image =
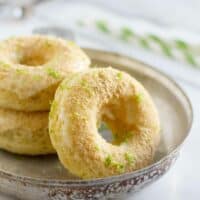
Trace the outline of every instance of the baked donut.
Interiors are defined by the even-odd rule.
[[[0,109],[0,148],[13,153],[28,155],[35,155],[48,154],[55,153],[55,151],[51,144],[48,131],[48,112],[23,112],[5,109]]]
[[[146,166],[151,163],[157,146],[159,142],[159,119],[157,111],[153,102],[150,96],[143,86],[135,79],[126,73],[112,68],[97,68],[78,73],[64,80],[56,91],[55,98],[51,107],[49,118],[49,124],[50,136],[52,143],[58,154],[61,163],[72,173],[82,178],[97,178],[115,175],[139,169]],[[112,132],[113,138],[111,143],[107,142],[98,132],[98,126],[101,122],[105,122]]]
[[[0,107],[5,108],[23,111],[42,111],[49,110],[50,107],[49,103],[53,98],[57,86],[64,77],[72,72],[80,71],[89,67],[90,60],[87,56],[77,45],[70,41],[47,36],[43,36],[33,35],[35,36],[17,37],[11,38],[0,42]]]

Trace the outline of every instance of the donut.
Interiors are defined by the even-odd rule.
[[[75,74],[69,78],[67,78],[61,83],[56,92],[54,100],[51,107],[49,118],[49,130],[51,142],[58,154],[60,160],[64,167],[74,174],[84,179],[98,178],[115,175],[128,172],[142,168],[148,165],[152,162],[159,140],[159,131],[160,127],[158,114],[155,106],[149,94],[143,86],[135,79],[128,74],[124,72],[109,67],[107,68],[96,68]],[[101,122],[104,122],[112,132],[113,138],[111,143],[107,141],[98,133],[98,127]]]
[[[29,155],[38,155],[56,153],[52,145],[49,137],[48,128],[48,112],[24,112],[5,109],[0,109],[0,148],[7,151],[18,154]]]
[[[73,42],[48,36],[32,35],[34,36],[14,37],[0,42],[0,107],[3,108],[13,109],[23,111],[46,111],[50,109],[49,102],[53,99],[55,91],[58,85],[64,77],[73,72],[77,72],[88,68],[90,64],[90,60],[86,54]]]

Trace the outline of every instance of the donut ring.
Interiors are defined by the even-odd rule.
[[[13,153],[28,155],[35,155],[48,154],[55,153],[55,151],[51,144],[48,131],[48,112],[22,112],[4,109],[0,109],[0,148]]]
[[[49,110],[50,106],[49,103],[53,98],[57,86],[63,78],[71,72],[76,72],[88,68],[90,61],[86,54],[76,45],[73,42],[47,36],[28,36],[26,37],[20,37],[12,38],[0,42],[0,107],[24,111],[40,111]]]
[[[58,154],[61,163],[72,173],[82,178],[96,178],[120,174],[125,172],[129,172],[146,166],[151,163],[157,146],[159,142],[159,120],[157,111],[148,93],[140,83],[128,74],[111,68],[99,68],[83,72],[63,81],[56,92],[54,101],[51,108],[49,119],[49,124],[50,136],[52,143]],[[114,138],[112,143],[107,142],[98,132],[97,126],[101,121],[105,122],[112,131]]]

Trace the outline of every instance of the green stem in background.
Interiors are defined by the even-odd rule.
[[[128,41],[130,39],[135,35],[133,31],[134,30],[129,29],[131,28],[126,27],[122,27],[120,31],[120,39],[125,40],[123,41]]]
[[[162,40],[162,39],[155,35],[151,34],[148,36],[148,37],[155,42],[160,45],[161,48],[164,54],[169,57],[173,57],[171,50],[172,49],[168,46],[169,45]]]
[[[101,32],[108,33],[111,31],[109,30],[107,22],[102,20],[97,20],[96,22],[96,26]]]
[[[173,42],[175,42],[177,48],[181,49],[182,50],[188,50],[189,48],[187,43],[181,40],[177,39]]]
[[[184,56],[186,61],[190,64],[194,66],[197,66],[197,64],[194,57],[191,52],[190,53],[189,47],[187,43],[181,40],[178,39],[174,41],[175,43],[177,48],[179,48],[182,52]]]
[[[143,38],[141,38],[139,39],[139,43],[143,48],[147,49],[151,49],[150,48],[149,44],[147,40]]]
[[[46,70],[47,74],[52,77],[56,79],[60,78],[60,76],[59,72],[54,69],[55,68],[48,67]]]
[[[159,45],[160,48],[164,55],[169,57],[172,58],[176,58],[176,54],[173,54],[173,50],[177,50],[183,57],[185,61],[189,64],[194,66],[198,66],[198,64],[191,48],[189,44],[186,42],[180,39],[175,39],[171,41],[169,41],[169,43],[161,38],[154,34],[148,34],[143,36],[135,34],[133,30],[127,26],[123,26],[119,27],[118,32],[118,36],[114,32],[110,27],[108,22],[104,20],[96,20],[95,22],[94,20],[95,26],[99,31],[100,31],[104,33],[108,33],[112,35],[114,37],[118,37],[117,39],[119,39],[125,42],[127,42],[134,38],[137,43],[142,47],[146,49],[151,49],[151,43],[154,42],[154,43]],[[77,23],[80,26],[84,26],[86,25],[83,20],[78,20]]]
[[[184,52],[183,52],[186,60],[188,63],[194,66],[197,66],[197,64],[193,56],[190,52],[186,51]]]

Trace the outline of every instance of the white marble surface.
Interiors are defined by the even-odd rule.
[[[200,171],[199,173],[200,165],[199,153],[200,151],[200,136],[199,132],[200,128],[200,87],[192,82],[192,78],[185,80],[184,76],[188,75],[187,70],[176,70],[181,69],[180,64],[175,62],[164,59],[146,52],[140,51],[133,48],[131,54],[140,59],[164,71],[175,78],[177,82],[181,85],[188,95],[192,103],[194,111],[194,122],[190,136],[187,139],[182,149],[180,157],[177,162],[175,166],[162,178],[155,183],[134,195],[129,197],[128,200],[142,200],[151,199],[174,200],[198,200],[200,195],[200,191],[199,187],[200,181]],[[6,22],[0,21],[0,38],[6,37],[10,35],[21,34],[25,34],[30,33],[33,27],[45,24],[47,22],[40,20],[31,18],[27,21],[23,22]],[[76,38],[79,44],[83,46],[87,46],[106,49],[110,50],[114,48],[106,47],[97,41],[91,41],[82,37],[81,38],[77,33]],[[12,198],[5,197],[1,195],[0,200],[15,200]],[[120,51],[119,49],[115,49],[116,51]],[[176,69],[174,72],[173,68]]]

